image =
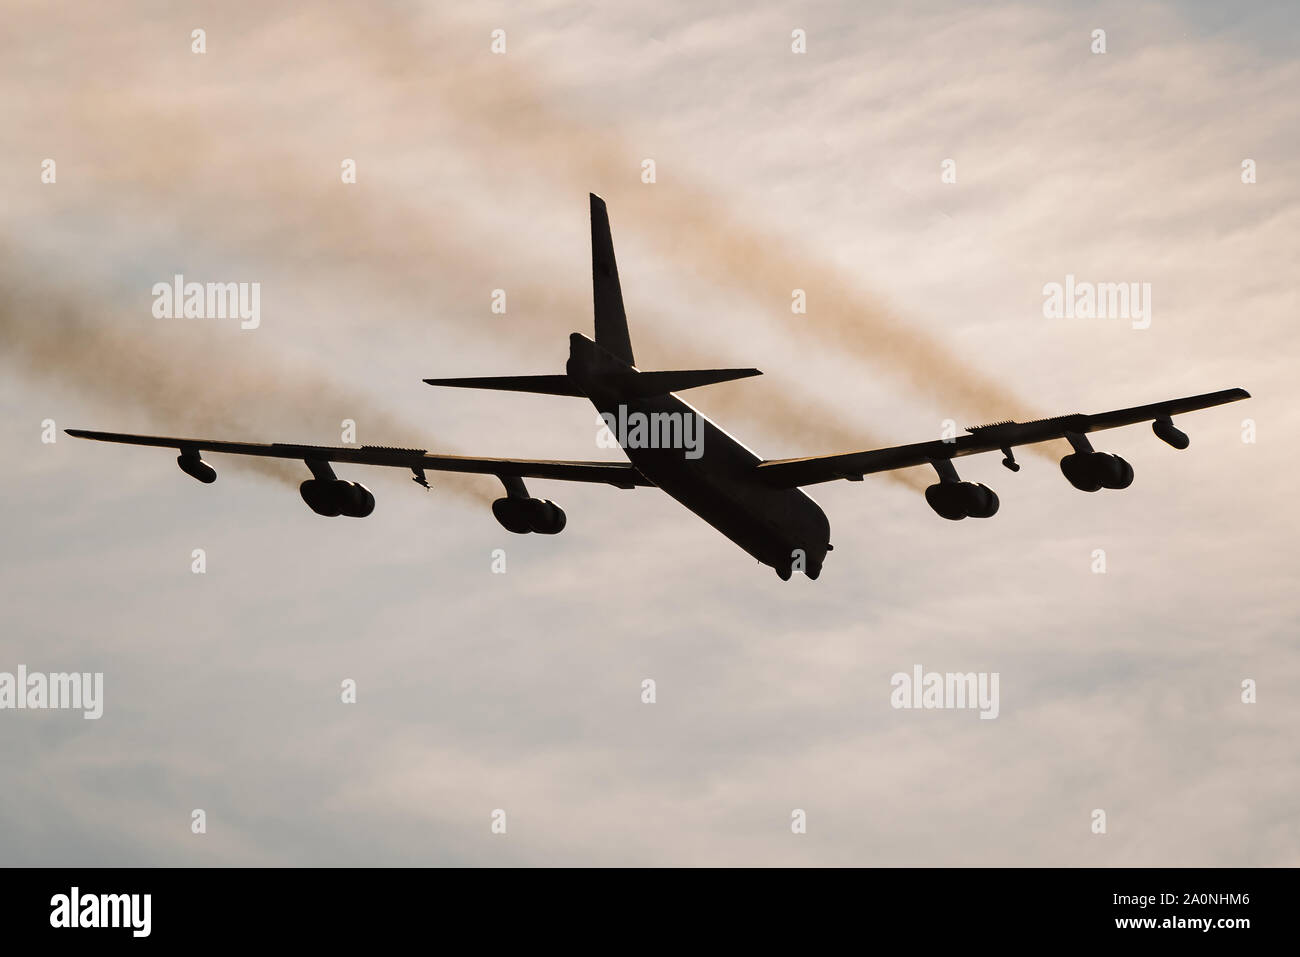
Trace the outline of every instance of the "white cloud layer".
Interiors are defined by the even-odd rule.
[[[806,864],[1293,865],[1300,862],[1296,560],[1294,495],[1300,187],[1295,11],[1268,5],[1228,22],[1211,6],[889,4],[867,16],[859,4],[550,4],[478,4],[453,16],[399,3],[356,12],[307,4],[19,5],[0,41],[0,253],[5,534],[0,669],[104,671],[105,715],[0,711],[0,861],[31,864]],[[206,488],[180,474],[165,451],[40,441],[40,424],[337,443],[340,419],[357,418],[361,440],[496,455],[596,458],[594,413],[578,400],[432,391],[423,376],[560,372],[569,331],[591,329],[585,192],[608,198],[633,338],[643,368],[758,365],[769,375],[701,392],[701,407],[771,458],[912,441],[1002,416],[1094,411],[1241,385],[1254,399],[1181,419],[1193,446],[1177,453],[1137,426],[1098,441],[1136,466],[1126,493],[1078,494],[1043,455],[1012,476],[991,456],[962,461],[962,475],[998,489],[1003,509],[991,522],[944,523],[927,509],[911,478],[816,487],[837,545],[820,580],[783,583],[662,494],[535,483],[569,511],[569,528],[555,539],[509,537],[479,500],[356,469],[380,500],[367,522],[322,521],[287,487],[212,456],[222,479]],[[162,324],[149,315],[149,287],[174,274],[263,284],[262,328]],[[1001,715],[891,710],[889,678],[914,666],[1001,674]],[[1042,318],[1042,286],[1065,277],[1152,283],[1153,324]],[[788,289],[807,286],[809,315],[790,315]],[[491,58],[487,35],[505,28],[509,54]],[[358,184],[338,182],[343,157],[358,160]],[[190,834],[190,809],[207,810],[208,834]],[[1258,704],[1239,703],[1242,679],[1259,681]],[[492,809],[508,811],[508,835],[489,833]],[[789,53],[792,29],[808,30],[808,54]],[[343,678],[358,681],[358,704],[338,702]],[[506,317],[488,311],[496,287],[510,294]],[[207,550],[208,574],[190,574],[192,548]],[[1109,834],[1089,833],[1092,809],[1107,811]],[[808,834],[790,834],[792,809],[808,811]],[[508,573],[491,574],[491,549],[507,549]],[[207,29],[207,54],[189,52],[193,27]],[[1108,53],[1089,53],[1092,29],[1107,30]],[[638,181],[645,157],[657,159],[658,184]],[[38,180],[44,158],[57,160],[58,184]],[[639,703],[645,677],[657,681],[658,703]]]

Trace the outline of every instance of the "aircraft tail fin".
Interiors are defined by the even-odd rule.
[[[603,349],[630,365],[635,364],[629,335],[614,251],[609,220],[605,202],[593,193],[590,197],[590,209],[595,341]]]

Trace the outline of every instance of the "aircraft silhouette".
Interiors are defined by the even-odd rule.
[[[530,478],[601,483],[628,489],[640,486],[660,488],[787,581],[795,571],[815,580],[831,547],[828,519],[802,487],[834,480],[861,481],[866,474],[930,464],[940,480],[925,490],[926,501],[937,514],[949,520],[992,517],[999,508],[998,496],[984,485],[959,480],[953,458],[1000,449],[1007,469],[1019,471],[1012,448],[1065,437],[1074,449],[1059,464],[1072,486],[1086,492],[1129,487],[1134,469],[1119,456],[1092,450],[1087,433],[1151,420],[1156,436],[1177,449],[1187,448],[1190,439],[1173,425],[1170,416],[1250,397],[1244,389],[1233,389],[1097,414],[1071,414],[1025,422],[1005,421],[968,429],[962,436],[888,448],[795,459],[763,460],[674,394],[686,389],[760,374],[757,368],[645,372],[635,367],[605,202],[591,193],[590,206],[595,339],[573,332],[565,374],[423,380],[432,385],[585,397],[595,406],[625,452],[629,462],[574,461],[480,458],[433,454],[424,450],[371,446],[347,447],[245,443],[137,435],[69,429],[78,438],[178,449],[180,469],[204,483],[215,482],[216,471],[200,458],[203,451],[303,460],[313,476],[299,487],[303,500],[319,515],[365,517],[374,510],[375,498],[364,486],[336,478],[331,462],[410,468],[416,482],[427,488],[426,470],[496,475],[507,493],[491,505],[496,518],[509,532],[555,534],[565,527],[566,513],[551,501],[531,497],[523,480]]]

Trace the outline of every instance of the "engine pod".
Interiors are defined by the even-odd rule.
[[[526,509],[526,503],[532,500],[509,497],[504,497],[495,500],[492,504],[493,515],[502,527],[515,534],[529,534],[532,529]]]
[[[177,459],[177,463],[182,471],[207,485],[215,482],[217,474],[213,468],[201,458],[197,451],[181,452]]]
[[[337,490],[333,487],[336,483],[330,480],[310,479],[300,484],[300,494],[305,503],[317,514],[327,517],[336,517],[343,513]]]
[[[550,535],[557,534],[563,530],[567,523],[567,516],[561,508],[550,500],[528,499],[526,503],[525,513],[531,530],[536,533]]]
[[[1179,450],[1187,449],[1190,444],[1189,436],[1174,426],[1169,417],[1153,420],[1152,427],[1154,434],[1167,444]]]

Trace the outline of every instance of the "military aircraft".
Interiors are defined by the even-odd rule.
[[[1238,388],[1096,414],[1069,414],[1025,422],[1005,421],[967,429],[964,435],[894,447],[794,459],[764,460],[675,394],[688,389],[760,374],[758,369],[642,371],[634,363],[605,202],[591,193],[590,208],[595,338],[573,332],[565,374],[423,380],[431,385],[582,397],[591,401],[627,456],[628,462],[477,458],[431,453],[425,450],[376,446],[333,447],[278,443],[264,444],[150,436],[69,429],[67,434],[86,439],[177,449],[180,469],[204,483],[215,482],[217,472],[200,457],[204,451],[302,460],[313,476],[300,485],[300,494],[312,511],[325,516],[368,517],[376,499],[364,486],[336,477],[333,462],[411,469],[415,481],[427,488],[426,470],[495,475],[506,493],[491,505],[495,517],[510,533],[558,534],[566,525],[561,507],[530,495],[524,479],[605,483],[622,489],[657,486],[785,580],[797,572],[816,580],[831,546],[827,516],[803,487],[835,480],[860,481],[868,474],[929,464],[939,479],[925,490],[927,504],[944,519],[987,518],[998,512],[999,497],[984,485],[960,480],[953,463],[963,456],[1000,449],[1005,467],[1018,472],[1014,447],[1063,438],[1074,448],[1059,464],[1068,483],[1085,492],[1128,488],[1134,469],[1120,456],[1093,450],[1088,433],[1150,420],[1157,437],[1177,449],[1187,448],[1190,438],[1171,423],[1172,416],[1250,397]]]

